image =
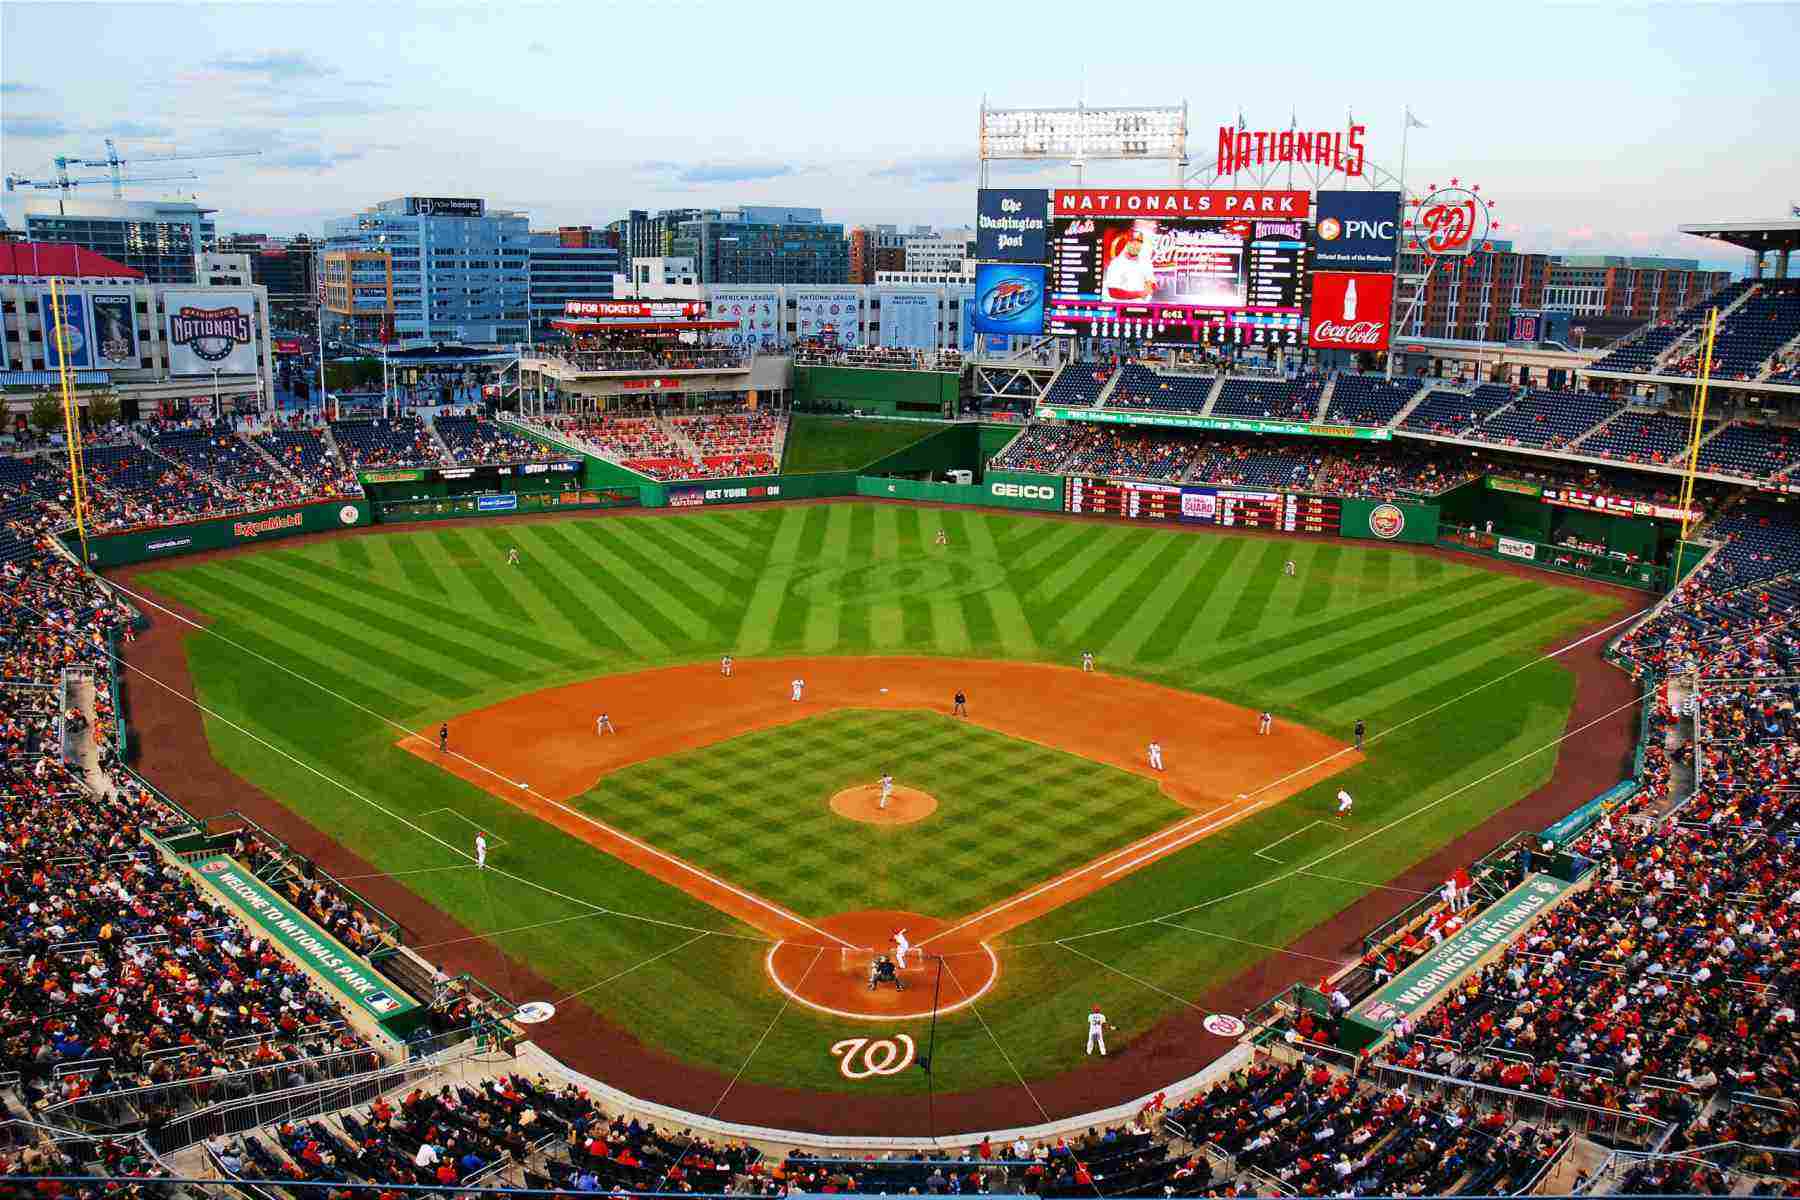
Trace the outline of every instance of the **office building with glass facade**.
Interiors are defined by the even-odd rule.
[[[391,261],[392,340],[401,346],[452,343],[495,345],[526,341],[530,319],[530,231],[525,213],[488,209],[483,199],[411,196],[384,201],[353,216],[327,221],[323,245],[329,263],[331,251],[386,253]]]
[[[749,206],[707,214],[680,224],[670,246],[670,255],[694,258],[700,281],[706,284],[840,284],[850,282],[850,242],[841,224],[824,222],[821,209],[760,206]]]
[[[570,300],[610,300],[614,294],[613,276],[622,270],[621,256],[616,233],[581,228],[531,232],[529,265],[530,283],[530,306],[534,333],[548,333],[549,322],[564,316],[564,305]]]
[[[141,272],[152,283],[195,283],[198,279],[198,258],[215,237],[214,211],[185,200],[141,201],[13,192],[0,196],[0,208],[7,228],[34,242],[73,244]]]

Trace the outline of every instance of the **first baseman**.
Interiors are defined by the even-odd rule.
[[[1107,1054],[1104,1037],[1104,1031],[1109,1025],[1099,1005],[1094,1005],[1087,1019],[1087,1040],[1086,1053],[1092,1055],[1098,1048],[1098,1053],[1103,1056]]]
[[[1090,651],[1084,651],[1081,656],[1082,666],[1083,673],[1091,673],[1094,669],[1094,654]]]
[[[954,693],[953,702],[953,716],[967,716],[966,695],[963,690],[959,689]]]
[[[476,866],[480,868],[485,868],[487,856],[488,845],[485,832],[478,832],[475,838]]]
[[[441,724],[438,733],[438,750],[441,752],[447,751],[447,747],[449,732],[447,722]]]

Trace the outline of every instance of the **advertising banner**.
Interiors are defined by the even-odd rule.
[[[971,295],[962,298],[960,305],[960,327],[959,348],[964,353],[972,353],[976,344],[976,332],[974,326],[975,298]]]
[[[95,341],[95,365],[105,368],[129,369],[139,367],[139,354],[133,296],[127,292],[115,293],[95,293],[90,297]]]
[[[1507,557],[1526,560],[1536,560],[1537,543],[1506,537],[1499,537],[1497,544],[1497,549],[1500,554]]]
[[[878,295],[881,346],[916,349],[934,349],[938,346],[937,328],[938,296],[932,291],[880,291]]]
[[[1393,191],[1320,191],[1318,197],[1313,263],[1316,269],[1390,274],[1396,267],[1401,211],[1401,193]]]
[[[417,1007],[417,1003],[303,913],[289,906],[285,898],[227,855],[214,855],[193,864],[202,877],[223,895],[240,915],[286,949],[292,957],[312,967],[341,997],[375,1018],[388,1019]]]
[[[1437,538],[1439,511],[1437,505],[1344,499],[1340,503],[1338,532],[1344,537],[1369,538],[1418,544],[1434,544]]]
[[[254,294],[247,291],[171,291],[164,293],[171,375],[199,375],[213,372],[251,374],[257,371]]]
[[[715,504],[780,499],[783,490],[779,483],[705,487],[697,486],[670,486],[667,491],[667,504],[671,507],[697,507]]]
[[[861,345],[862,303],[860,292],[852,288],[794,289],[788,290],[796,305],[795,334],[800,339],[823,339],[844,348]]]
[[[1210,417],[1196,414],[1149,410],[1138,411],[1040,406],[1036,412],[1039,419],[1089,423],[1209,429],[1238,432],[1291,435],[1358,440],[1391,440],[1392,432],[1385,428],[1324,425],[1261,419]]]
[[[1044,331],[1046,268],[1042,265],[1023,265],[980,263],[976,269],[974,324],[976,332],[991,335],[1038,335]]]
[[[518,506],[518,496],[515,492],[497,495],[485,495],[477,497],[477,510],[481,512],[495,512],[516,510]]]
[[[734,322],[736,329],[712,335],[728,345],[772,351],[784,344],[781,320],[781,300],[779,287],[764,287],[729,287],[711,289],[711,319]]]
[[[1390,344],[1392,317],[1393,275],[1318,271],[1313,273],[1313,292],[1308,324],[1308,343],[1314,347],[1366,351],[1386,350]]]
[[[1063,477],[1022,472],[991,470],[986,473],[981,487],[983,503],[1007,507],[1046,510],[1061,510],[1063,506]]]
[[[46,369],[58,370],[65,365],[71,368],[87,368],[94,365],[94,351],[91,334],[92,327],[84,294],[62,291],[54,299],[48,290],[39,294],[40,326],[43,336]],[[61,327],[57,325],[58,305],[60,309]]]
[[[679,320],[705,318],[708,314],[706,301],[649,301],[571,300],[565,302],[564,313],[565,317],[635,321],[650,320]]]
[[[1484,486],[1490,490],[1536,497],[1540,497],[1543,492],[1542,486],[1536,483],[1500,476],[1489,475],[1485,477]]]
[[[978,194],[976,257],[978,261],[1041,263],[1046,261],[1049,197],[1048,189],[981,189]]]

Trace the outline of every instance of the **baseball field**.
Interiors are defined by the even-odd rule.
[[[533,1034],[581,1070],[689,1109],[754,1122],[921,1133],[928,1085],[940,1125],[964,1109],[1027,1120],[1114,1102],[1197,1069],[1224,1044],[1197,1031],[1206,1012],[1243,1010],[1245,987],[1326,973],[1355,950],[1303,938],[1354,905],[1397,907],[1423,890],[1418,865],[1546,785],[1559,761],[1614,753],[1570,720],[1578,676],[1557,649],[1639,607],[1626,596],[1376,543],[1263,537],[971,511],[848,502],[380,531],[139,569],[125,583],[170,606],[131,661],[204,705],[206,750],[145,765],[177,794],[203,752],[249,788],[199,788],[201,805],[265,803],[320,832],[329,863],[402,919],[424,957],[480,973],[514,1000],[552,1000],[559,1014]],[[933,1071],[846,1069],[848,1037],[929,1043],[937,1006]],[[908,963],[906,992],[867,991],[867,961],[898,927],[932,956]],[[135,724],[191,722],[171,691],[128,677]],[[1116,1027],[1104,1069],[1082,1055],[1086,1013],[1097,1003]],[[873,790],[884,771],[899,785],[907,811],[890,817]],[[476,832],[489,835],[489,869],[471,863]],[[1335,816],[1340,788],[1356,798],[1348,819]],[[1349,744],[1358,718],[1370,734],[1360,754]],[[1163,746],[1165,770],[1147,765],[1148,742]]]

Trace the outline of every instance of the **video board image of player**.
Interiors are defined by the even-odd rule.
[[[1055,220],[1051,245],[1048,332],[1063,334],[1099,334],[1181,345],[1220,342],[1296,344],[1304,334],[1305,322],[1301,305],[1307,250],[1303,222],[1235,218],[1132,219],[1080,217]]]

